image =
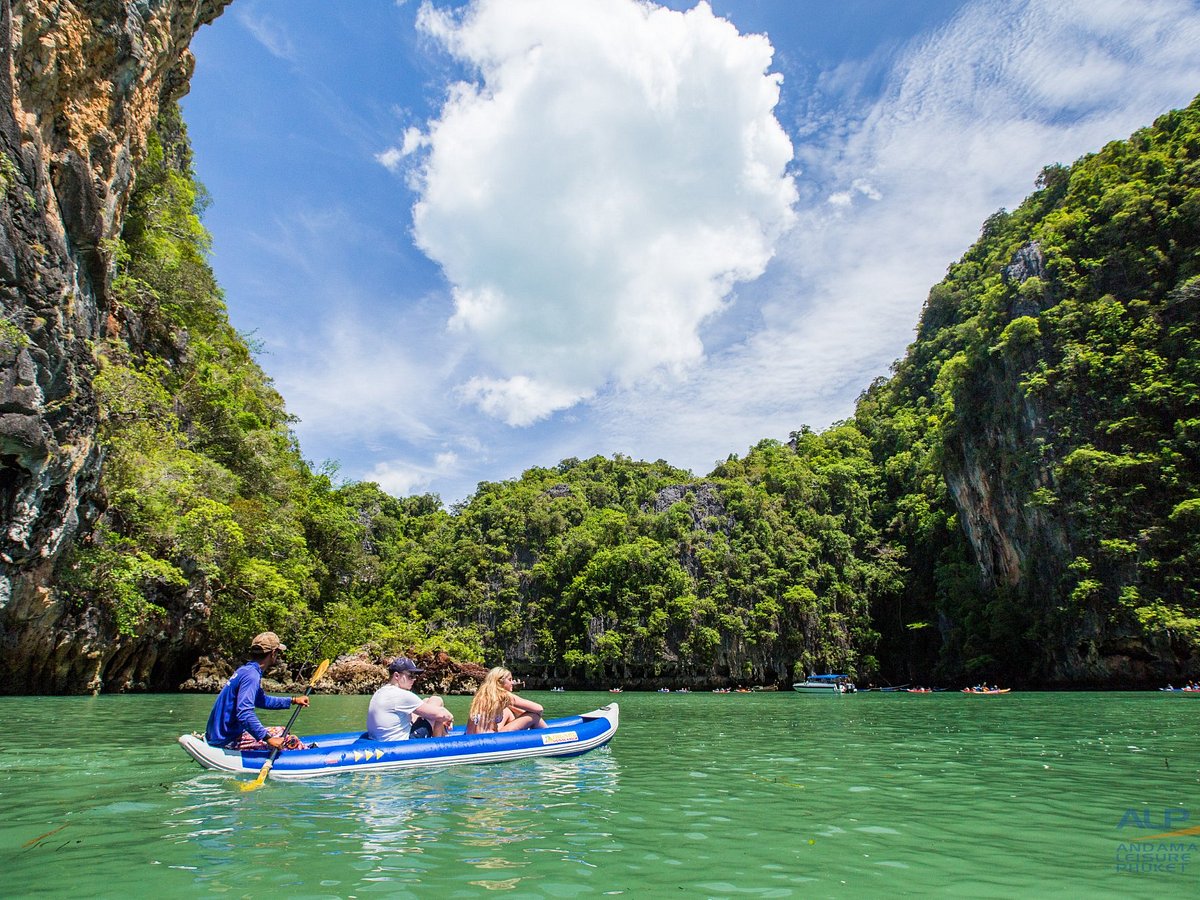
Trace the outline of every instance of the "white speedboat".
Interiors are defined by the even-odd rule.
[[[857,688],[850,680],[848,676],[839,674],[828,674],[818,675],[814,674],[808,676],[804,681],[795,683],[792,686],[795,691],[804,694],[814,694],[837,695],[857,692]]]

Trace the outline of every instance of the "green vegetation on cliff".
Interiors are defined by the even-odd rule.
[[[884,532],[906,548],[911,571],[904,607],[887,608],[886,647],[928,671],[936,661],[944,672],[1026,673],[1044,681],[1081,681],[1194,671],[1200,642],[1200,596],[1195,575],[1200,531],[1200,111],[1200,101],[1070,166],[1045,169],[1034,194],[1012,213],[1002,211],[989,219],[978,242],[929,294],[916,339],[890,380],[874,384],[860,401],[856,422],[870,437],[887,478]],[[924,624],[939,624],[938,640],[926,638]]]
[[[314,473],[297,448],[283,401],[253,358],[250,346],[229,324],[223,299],[206,258],[209,239],[199,219],[206,197],[193,178],[186,134],[175,107],[163,114],[138,175],[120,241],[110,248],[117,315],[97,353],[100,368],[94,383],[100,411],[99,436],[106,453],[101,486],[107,507],[97,526],[65,561],[62,586],[79,604],[96,603],[111,615],[116,630],[128,636],[190,627],[198,632],[197,649],[238,655],[253,633],[272,627],[286,634],[299,659],[346,648],[369,631],[346,607],[379,588],[379,557],[369,549],[361,508],[400,505],[369,485],[338,490],[327,473]],[[390,646],[451,645],[465,658],[479,657],[478,642],[470,635],[431,635],[420,621],[371,622],[370,636]]]

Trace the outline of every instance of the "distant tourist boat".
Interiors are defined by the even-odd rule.
[[[795,691],[804,694],[825,694],[838,695],[857,692],[857,688],[850,680],[848,676],[840,674],[811,674],[805,681],[794,683],[792,686]]]

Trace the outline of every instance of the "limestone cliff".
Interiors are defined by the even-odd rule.
[[[118,234],[135,170],[145,150],[147,134],[162,103],[186,92],[194,61],[187,48],[198,27],[215,19],[230,0],[0,0],[0,331],[0,577],[0,641],[6,665],[0,671],[0,692],[66,692],[137,685],[161,654],[151,634],[139,645],[123,645],[99,610],[75,607],[51,588],[53,568],[65,546],[96,514],[94,493],[101,461],[95,438],[95,404],[89,386],[95,363],[91,342],[123,326],[109,298],[109,266],[104,243]]]
[[[901,630],[939,624],[938,666],[947,677],[979,675],[1041,685],[1146,686],[1193,678],[1200,669],[1200,595],[1195,576],[1200,542],[1199,368],[1200,98],[1070,166],[1044,169],[1036,192],[1011,213],[1003,210],[988,219],[979,240],[930,293],[915,340],[890,386],[877,390],[863,410],[875,417],[888,390],[897,402],[881,419],[862,418],[880,436],[879,459],[897,473],[897,449],[930,465],[897,491],[889,525],[904,536],[912,573],[903,616],[892,606],[892,647],[912,651]],[[893,437],[917,421],[926,430],[917,441]],[[927,471],[943,478],[948,497],[928,487]],[[909,520],[894,511],[926,510]]]

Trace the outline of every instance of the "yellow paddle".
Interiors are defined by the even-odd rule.
[[[256,778],[251,782],[241,785],[241,791],[250,791],[258,789],[264,785],[271,768],[282,747],[273,749]],[[304,696],[309,696],[315,686],[324,675],[330,664],[330,659],[325,659],[320,664],[314,674]],[[284,730],[282,736],[286,739],[303,706],[297,705]]]

